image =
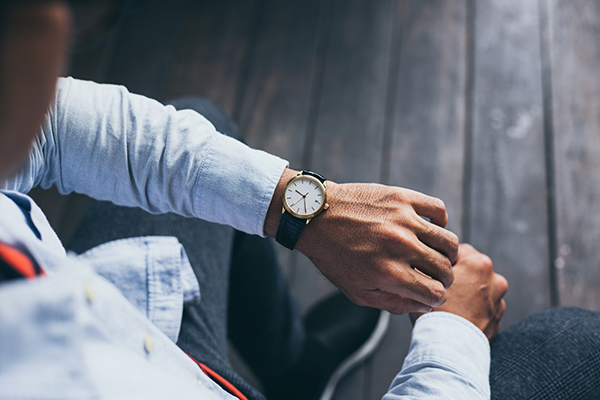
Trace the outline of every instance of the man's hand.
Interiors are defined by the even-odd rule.
[[[470,244],[460,244],[458,258],[454,268],[454,282],[447,292],[447,302],[433,311],[444,311],[464,317],[478,327],[490,340],[498,333],[501,324],[500,320],[506,309],[506,304],[503,298],[508,288],[508,282],[503,276],[494,272],[491,259],[484,254],[477,251]],[[413,321],[423,314],[410,314]]]
[[[338,184],[328,181],[327,185],[329,209],[316,216],[306,227],[295,247],[308,257],[327,278],[357,304],[384,309],[396,314],[406,313],[412,311],[426,311],[443,304],[446,298],[446,290],[453,282],[452,264],[456,259],[458,248],[458,237],[444,228],[447,222],[447,215],[443,201],[413,191],[376,184]],[[265,226],[265,232],[274,237],[281,215],[281,199],[276,191]],[[295,171],[287,170],[282,179],[283,184],[295,175]],[[427,217],[430,222],[421,217]]]

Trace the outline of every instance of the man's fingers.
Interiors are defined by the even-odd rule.
[[[416,268],[420,271],[432,278],[442,283],[446,289],[450,287],[454,279],[453,271],[451,262],[448,258],[423,244],[422,247],[417,257],[411,260],[411,266]]]
[[[424,275],[424,274],[407,267],[398,272],[397,276],[389,277],[381,283],[380,290],[395,295],[412,300],[430,307],[440,307],[446,300],[446,290],[443,284],[439,281]]]
[[[425,221],[419,218],[420,222],[410,228],[408,232],[399,231],[388,244],[392,251],[392,256],[399,262],[409,263],[411,267],[416,268],[427,275],[441,282],[446,289],[452,284],[453,280],[452,264],[456,259],[458,251],[458,237],[452,233]]]
[[[413,192],[413,200],[411,204],[416,213],[421,216],[426,217],[434,224],[444,228],[448,221],[448,217],[444,202],[437,198],[428,196],[417,192]]]
[[[506,278],[500,274],[494,273],[493,281],[496,292],[495,293],[498,298],[503,298],[506,293],[508,289],[508,282]]]
[[[503,298],[508,290],[508,282],[505,277],[499,274],[495,273],[494,272],[493,283],[495,290],[494,296],[498,299],[497,302],[498,304],[496,308],[496,317],[499,321],[504,314],[506,310],[506,303]]]
[[[355,303],[385,310],[393,314],[405,314],[411,312],[422,312],[422,313],[431,311],[432,307],[414,300],[406,297],[376,289],[377,290],[373,290],[362,292],[362,298],[356,300]]]
[[[490,342],[500,330],[501,326],[501,319],[506,309],[506,303],[504,299],[500,299],[500,300],[496,309],[496,313],[488,325],[486,329],[483,330],[485,335],[487,336]]]
[[[490,342],[496,336],[499,331],[501,326],[501,322],[498,320],[492,320],[494,321],[490,321],[489,325],[484,329],[483,328],[483,332],[486,336]]]
[[[496,316],[497,319],[500,320],[504,314],[506,310],[506,303],[504,299],[501,299],[498,306]]]
[[[431,248],[436,250],[448,258],[453,265],[455,263],[457,258],[459,245],[459,239],[454,233],[447,230],[424,220],[420,220],[421,226],[415,229],[417,237],[419,240]]]

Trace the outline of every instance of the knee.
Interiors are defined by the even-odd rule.
[[[525,344],[525,348],[532,345],[558,347],[567,346],[571,341],[580,342],[577,338],[585,338],[584,342],[589,344],[594,343],[600,348],[600,313],[575,307],[556,307],[539,312],[528,317],[500,333],[494,342],[500,346],[497,347],[503,347],[510,343],[514,346],[514,341]]]
[[[548,325],[560,328],[570,328],[578,326],[582,326],[583,328],[590,327],[600,328],[600,313],[576,307],[555,307],[535,314],[529,317],[532,321],[534,323],[544,326]]]

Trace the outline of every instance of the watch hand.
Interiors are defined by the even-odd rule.
[[[301,200],[305,198],[303,197],[301,198],[290,206],[291,207],[295,206],[295,205],[301,201]]]
[[[305,194],[303,194],[297,190],[295,191],[302,196],[303,196],[304,199],[308,194],[308,192]]]
[[[304,210],[305,214],[307,213],[306,206],[306,196],[303,197],[304,201]]]

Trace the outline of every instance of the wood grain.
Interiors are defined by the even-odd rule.
[[[310,166],[334,181],[345,182],[376,182],[380,180],[381,156],[383,145],[383,130],[390,58],[393,12],[393,1],[364,2],[360,1],[336,1],[334,5],[334,14],[329,41],[321,95],[319,101]]]
[[[118,41],[114,47],[112,57],[104,77],[106,82],[125,85],[131,92],[144,95],[163,102],[175,54],[175,49],[180,37],[182,26],[181,21],[185,14],[188,0],[174,0],[167,2],[160,0],[153,0],[143,1],[137,0],[129,7],[122,23]]]
[[[557,252],[554,264],[558,274],[560,304],[600,310],[600,247],[598,243],[600,235],[600,5],[597,1],[548,1],[548,10],[551,50],[551,59],[554,148],[557,218]]]
[[[183,33],[179,40],[173,66],[165,96],[167,100],[182,96],[203,96],[219,105],[232,114],[237,96],[242,95],[238,91],[243,66],[249,53],[257,21],[260,16],[262,0],[230,0],[228,1],[191,1],[185,11],[183,22]]]
[[[546,182],[540,52],[539,10],[536,2],[504,1],[476,2],[476,11],[473,125],[471,162],[472,180],[468,183],[471,196],[467,239],[492,258],[496,270],[508,279],[510,287],[506,297],[507,309],[503,322],[507,326],[534,312],[550,307]]]

